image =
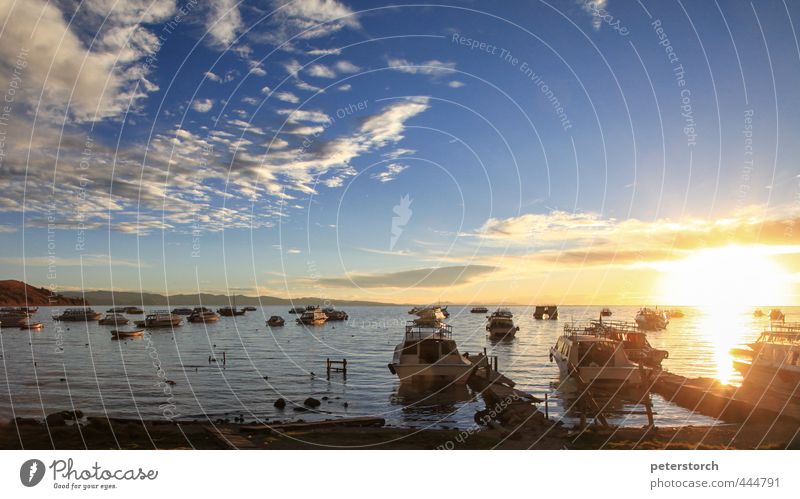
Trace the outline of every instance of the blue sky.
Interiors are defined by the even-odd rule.
[[[659,276],[698,251],[737,245],[750,247],[781,266],[789,296],[798,293],[798,152],[800,56],[796,35],[797,7],[784,2],[655,2],[651,1],[455,2],[445,7],[333,0],[174,2],[81,2],[1,1],[0,88],[7,104],[0,128],[2,143],[1,275],[59,289],[115,289],[172,292],[216,291],[397,301],[458,300],[593,302],[657,300]]]

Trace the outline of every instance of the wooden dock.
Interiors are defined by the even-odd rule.
[[[688,378],[663,371],[658,376],[651,390],[669,401],[694,412],[731,422],[760,421],[770,422],[781,419],[800,422],[800,404],[784,396],[747,386],[739,387],[730,386],[709,378]]]

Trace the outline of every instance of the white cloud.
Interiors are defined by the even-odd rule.
[[[222,48],[227,48],[236,40],[237,34],[243,27],[242,19],[238,7],[238,0],[212,0],[209,5],[205,25],[212,45]]]
[[[322,64],[313,64],[307,68],[307,72],[312,76],[320,78],[335,78],[336,74],[333,70]]]
[[[211,99],[195,99],[192,103],[191,107],[194,110],[201,113],[205,113],[211,110],[215,102]]]
[[[577,2],[587,14],[592,17],[592,26],[595,31],[599,31],[602,25],[603,20],[601,16],[601,11],[606,9],[607,5],[607,0],[577,0]]]
[[[455,62],[445,62],[434,59],[417,63],[412,62],[401,58],[391,58],[387,61],[390,69],[397,71],[410,74],[421,74],[433,76],[439,76],[452,73],[456,66]]]
[[[297,110],[287,109],[280,109],[276,111],[280,115],[287,116],[287,123],[294,123],[305,122],[316,123],[329,123],[331,120],[328,115],[320,111],[295,109]]]
[[[204,76],[209,80],[216,82],[221,82],[222,78],[218,75],[210,71],[204,72]]]
[[[350,74],[358,72],[362,70],[354,64],[346,60],[342,60],[337,62],[334,66],[339,73]]]
[[[402,172],[408,168],[407,166],[396,163],[392,163],[387,165],[385,170],[375,174],[370,177],[375,179],[382,183],[386,183],[391,181],[395,179]]]
[[[454,88],[460,88],[466,85],[462,82],[453,80],[455,81],[450,81],[448,84],[449,87]]]
[[[352,89],[352,85],[350,84],[343,84],[338,87],[338,90],[344,92],[349,91]]]
[[[280,92],[273,94],[275,98],[284,102],[296,104],[300,102],[300,98],[290,92],[285,92]]]
[[[273,7],[277,9],[274,15],[275,22],[272,29],[263,35],[267,41],[274,43],[280,43],[294,36],[304,39],[318,38],[332,34],[344,28],[356,29],[360,27],[357,17],[351,9],[336,0],[273,0]]]

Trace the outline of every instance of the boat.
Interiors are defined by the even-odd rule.
[[[4,327],[19,327],[26,323],[30,317],[28,313],[24,311],[6,308],[4,311],[0,311],[0,324]]]
[[[656,331],[665,329],[669,323],[669,319],[665,313],[657,308],[651,309],[653,308],[642,307],[637,313],[635,317],[635,321],[639,328],[648,331]]]
[[[679,318],[683,318],[685,315],[683,311],[679,309],[669,309],[665,311],[665,314],[668,319]]]
[[[187,319],[188,322],[193,323],[209,323],[216,322],[221,318],[218,314],[211,310],[205,307],[197,307],[192,310]]]
[[[221,316],[227,317],[240,316],[244,315],[245,311],[241,309],[237,309],[236,307],[227,306],[221,308],[216,311]]]
[[[757,309],[753,312],[753,317],[759,318],[764,316],[766,314],[760,309],[761,308]]]
[[[290,309],[288,313],[291,314],[301,314],[305,312],[305,308],[303,307],[295,307],[291,309]]]
[[[447,306],[443,307],[440,307],[441,310],[445,317],[445,318],[449,318],[450,316],[450,314],[448,310],[447,311]]]
[[[310,310],[305,310],[301,316],[295,321],[299,324],[310,325],[321,325],[325,323],[328,319],[328,317],[322,310],[317,307]]]
[[[789,323],[785,324],[772,324],[769,329],[762,332],[756,342],[750,345],[753,351],[752,360],[734,359],[734,366],[743,376],[743,386],[753,386],[761,391],[766,391],[788,395],[796,400],[800,391],[800,323]]]
[[[519,329],[513,322],[513,315],[509,309],[498,309],[488,317],[488,321],[486,325],[486,329],[489,334],[490,338],[496,339],[505,338],[513,338]]]
[[[603,317],[608,317],[612,316],[613,313],[610,308],[603,308],[600,313],[600,316]]]
[[[535,319],[540,320],[548,319],[549,320],[558,320],[558,310],[557,305],[536,305],[533,315]]]
[[[345,321],[349,319],[349,317],[347,313],[343,311],[337,310],[331,307],[326,308],[322,310],[327,316],[327,321]]]
[[[613,340],[622,342],[627,357],[632,361],[653,368],[660,368],[663,361],[669,357],[669,351],[652,347],[647,338],[646,332],[632,322],[600,320],[602,321],[590,321],[589,326],[580,331],[569,325],[565,325],[565,332],[593,334]]]
[[[117,313],[110,313],[98,321],[98,325],[104,325],[119,326],[128,324],[129,320],[121,314]]]
[[[439,383],[462,385],[466,383],[475,365],[467,356],[463,356],[459,353],[456,343],[452,338],[452,327],[436,319],[437,315],[443,315],[437,306],[438,314],[431,309],[431,314],[420,311],[426,315],[406,324],[403,341],[396,345],[392,361],[388,366],[391,373],[397,375],[401,383]]]
[[[53,319],[57,321],[84,322],[100,320],[104,315],[88,307],[84,307],[82,308],[74,308],[66,309],[61,315],[53,316]]]
[[[241,309],[247,312],[248,311],[256,311],[257,309],[256,307],[252,306],[246,306]]]
[[[470,311],[470,313],[488,313],[488,308],[486,307],[480,306],[482,307],[473,307]]]
[[[272,316],[266,321],[266,325],[270,327],[278,327],[283,326],[285,325],[285,321],[282,317],[278,316]]]
[[[154,311],[153,313],[147,314],[143,321],[135,321],[135,325],[140,328],[149,328],[172,327],[181,325],[182,321],[181,316],[174,315],[165,310],[161,311]]]
[[[114,307],[112,308],[107,310],[106,313],[109,314],[120,314],[125,313],[128,307]]]
[[[785,320],[785,314],[779,309],[772,309],[769,314],[770,320],[771,321],[781,322]]]
[[[567,328],[550,350],[550,359],[558,365],[560,373],[563,378],[574,377],[580,384],[596,384],[627,385],[636,386],[644,384],[649,380],[652,369],[633,362],[627,356],[622,342],[593,334],[584,334]]]
[[[44,328],[44,324],[41,322],[33,322],[27,321],[25,322],[19,326],[20,329],[25,330],[40,330]]]
[[[131,330],[127,331],[119,330],[112,330],[111,333],[112,339],[119,339],[140,337],[144,335],[144,330],[140,329],[135,330]]]
[[[140,315],[144,313],[144,312],[141,308],[134,306],[129,306],[125,308],[125,312],[126,314],[135,315]]]
[[[34,314],[38,311],[38,307],[2,307],[0,310],[0,315],[15,316],[23,316],[28,317]]]
[[[182,315],[187,316],[193,313],[193,309],[189,308],[174,308],[171,313],[174,315]]]

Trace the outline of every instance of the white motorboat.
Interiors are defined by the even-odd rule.
[[[168,311],[156,311],[147,315],[143,321],[136,321],[135,324],[138,327],[150,328],[171,327],[179,326],[182,322],[182,317],[172,314]]]
[[[107,313],[103,318],[98,321],[98,325],[103,325],[120,326],[128,324],[129,320],[124,315],[117,313]]]
[[[800,323],[788,323],[786,324],[772,324],[769,329],[761,333],[757,341],[749,345],[753,352],[751,361],[741,360],[734,360],[734,367],[744,375],[744,384],[757,387],[761,390],[768,390],[790,395],[794,397],[800,397]]]
[[[550,357],[558,366],[562,377],[576,377],[579,382],[588,384],[597,383],[640,385],[649,380],[652,369],[632,362],[627,356],[622,342],[592,334],[583,334],[575,333],[568,329],[557,341],[555,346],[550,349]]]
[[[66,309],[61,315],[52,317],[54,320],[58,321],[85,322],[99,320],[103,317],[102,313],[97,312],[87,306],[82,308],[74,308]]]
[[[325,323],[328,319],[328,315],[319,308],[317,306],[316,308],[308,309],[295,321],[299,324],[308,325],[321,325]]]
[[[655,309],[645,307],[640,309],[635,317],[635,321],[640,329],[651,331],[656,331],[665,329],[669,323],[669,318],[664,311],[654,308]]]
[[[437,313],[433,312],[406,325],[403,341],[396,346],[392,361],[388,366],[389,370],[400,378],[401,383],[416,382],[431,383],[462,384],[466,383],[475,365],[466,357],[459,353],[456,343],[452,338],[452,327],[435,319]]]
[[[488,317],[488,321],[486,325],[486,329],[489,334],[490,338],[496,339],[509,338],[513,338],[520,327],[515,326],[513,320],[513,315],[511,311],[507,309],[498,309]]]
[[[220,316],[216,313],[208,308],[203,307],[199,307],[193,309],[187,319],[188,322],[195,323],[209,323],[216,322],[220,320]]]

